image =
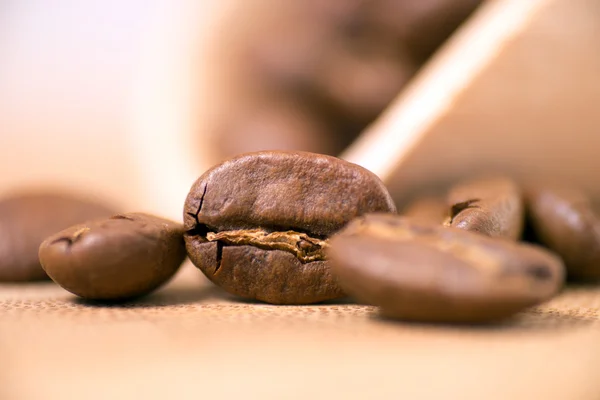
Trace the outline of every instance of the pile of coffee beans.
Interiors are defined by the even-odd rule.
[[[316,0],[296,1],[256,0],[247,5],[251,10],[239,10],[236,18],[220,30],[213,57],[219,72],[219,81],[232,86],[226,91],[220,82],[218,99],[211,99],[211,117],[216,119],[207,130],[213,134],[213,141],[221,160],[241,153],[263,150],[301,150],[334,155],[339,154],[387,107],[431,56],[474,11],[482,0]]]
[[[111,214],[108,208],[81,200],[47,194],[17,196],[0,201],[0,226],[4,240],[1,248],[0,279],[4,281],[25,281],[43,278],[39,262],[50,278],[70,292],[87,299],[109,301],[127,300],[150,293],[168,281],[177,271],[187,256],[210,280],[231,294],[273,304],[309,304],[349,296],[379,307],[382,316],[410,321],[456,323],[478,323],[499,321],[552,298],[563,288],[566,278],[581,281],[600,281],[600,223],[589,198],[576,189],[563,185],[538,183],[523,185],[507,177],[498,176],[463,180],[447,191],[446,197],[422,197],[398,213],[389,193],[378,177],[364,168],[332,156],[296,151],[265,151],[239,155],[214,166],[197,179],[185,200],[182,224],[143,213]]]

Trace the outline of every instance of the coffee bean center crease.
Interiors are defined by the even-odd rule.
[[[307,234],[293,231],[275,232],[271,232],[261,229],[249,229],[245,230],[236,230],[217,232],[207,232],[205,239],[210,242],[217,242],[227,246],[237,246],[248,245],[267,250],[282,250],[293,254],[303,263],[325,260],[325,249],[329,246],[327,241],[311,237]]]

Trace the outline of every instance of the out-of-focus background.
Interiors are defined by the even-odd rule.
[[[369,168],[385,181],[399,204],[415,195],[486,170],[499,170],[519,178],[557,177],[579,185],[596,198],[600,195],[595,172],[600,168],[600,72],[600,2],[596,0],[178,0],[80,1],[0,0],[0,195],[31,188],[60,188],[134,211],[147,211],[180,220],[184,198],[192,182],[211,165],[238,152],[270,148],[301,149],[337,155]],[[188,263],[169,285],[136,303],[112,306],[83,303],[53,283],[4,284],[0,291],[0,399],[141,398],[323,398],[598,399],[598,288],[573,286],[549,302],[499,326],[471,328],[395,323],[381,320],[370,306],[351,304],[323,304],[300,307],[281,307],[236,301],[208,282]]]
[[[3,0],[0,6],[0,194],[30,187],[57,187],[110,201],[124,208],[149,211],[180,219],[182,201],[194,178],[215,162],[241,152],[266,149],[299,149],[336,155],[341,153],[398,94],[418,69],[479,4],[481,0],[373,1],[330,1],[284,2],[269,0],[233,1],[131,1],[83,2],[64,0],[52,5],[36,1]]]
[[[62,0],[52,5],[37,1],[0,1],[0,194],[28,187],[55,186],[106,200],[127,209],[148,211],[179,219],[183,201],[192,182],[211,165],[233,154],[262,149],[298,149],[338,155],[371,169],[385,181],[399,205],[423,191],[432,191],[476,171],[499,170],[519,178],[555,177],[575,181],[595,196],[600,192],[590,171],[600,166],[596,154],[600,144],[596,106],[600,100],[600,56],[598,48],[600,4],[594,0],[485,0],[349,0],[286,2],[274,0],[176,0],[83,2]]]

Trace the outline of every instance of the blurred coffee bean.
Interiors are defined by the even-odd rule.
[[[44,269],[55,282],[67,290],[81,297],[92,300],[123,300],[147,294],[167,282],[179,268],[186,256],[182,225],[162,218],[142,213],[129,213],[115,216],[108,219],[99,219],[70,227],[55,234],[46,239],[39,248],[39,257]]]
[[[469,180],[455,186],[449,191],[446,204],[450,207],[451,213],[448,225],[454,227],[475,232],[494,237],[504,237],[514,240],[520,239],[523,230],[524,220],[524,205],[521,191],[518,185],[509,178],[500,177]]]
[[[587,195],[578,189],[567,184],[555,183],[533,184],[527,191],[527,208],[529,220],[536,239],[542,244],[553,250],[563,258],[569,279],[583,281],[600,281],[600,220],[598,212]]]
[[[65,194],[45,192],[47,193],[29,193],[17,194],[0,200],[0,282],[22,282],[49,279],[40,264],[38,257],[38,249],[43,240],[48,236],[67,227],[93,219],[112,215],[116,212],[105,205],[92,202]]]
[[[422,322],[478,323],[501,320],[552,298],[561,289],[564,282],[564,267],[559,257],[540,247],[489,237],[463,230],[390,214],[368,214],[356,219],[331,238],[327,253],[334,272],[344,290],[359,300],[379,307],[382,314],[387,317]]]

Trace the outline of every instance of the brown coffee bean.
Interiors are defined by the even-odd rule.
[[[542,248],[489,237],[462,230],[393,215],[371,214],[357,219],[333,237],[327,252],[335,274],[346,291],[360,300],[379,306],[383,315],[393,318],[427,322],[482,322],[502,319],[549,299],[561,288],[564,278],[564,268],[560,259]]]
[[[408,217],[426,222],[441,224],[446,221],[450,213],[450,209],[442,198],[430,196],[425,197],[419,198],[408,204],[403,210],[401,214],[406,217]]]
[[[327,243],[327,237],[341,228],[353,218],[371,211],[394,212],[395,207],[383,183],[372,173],[359,166],[334,157],[302,152],[259,152],[239,156],[216,166],[204,174],[194,183],[186,200],[184,213],[186,246],[191,261],[205,273],[209,279],[233,294],[276,304],[305,304],[341,297],[343,293],[329,269],[324,253]]]
[[[179,268],[186,256],[183,238],[183,228],[181,224],[143,213],[128,213],[73,226],[51,236],[43,242],[39,250],[39,257],[44,269],[53,280],[68,291],[86,299],[99,300],[121,300],[148,294],[169,280]]]
[[[600,218],[589,197],[576,188],[566,184],[552,183],[533,185],[527,191],[527,210],[530,224],[537,241],[554,251],[562,257],[566,265],[568,277],[573,280],[588,281],[596,281],[600,279]]]
[[[65,194],[50,192],[31,192],[15,194],[0,200],[0,282],[20,282],[42,280],[49,279],[39,263],[38,254],[38,249],[43,240],[48,236],[72,225],[84,222],[88,220],[113,215],[115,211],[106,206]]]
[[[496,177],[497,178],[477,179],[460,184],[450,190],[447,197],[447,203],[451,210],[450,218],[446,224],[450,226],[471,231],[494,237],[505,237],[516,241],[522,234],[524,222],[524,206],[521,191],[517,184],[508,178]]]

